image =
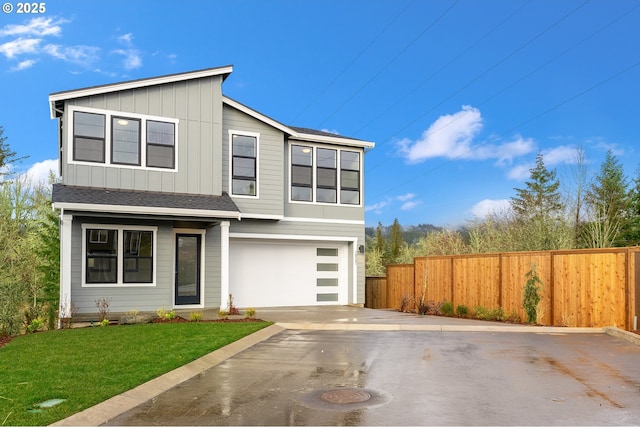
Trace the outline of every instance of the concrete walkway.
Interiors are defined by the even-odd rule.
[[[347,306],[325,306],[318,307],[257,308],[256,318],[276,323],[275,324],[242,339],[155,379],[79,413],[62,420],[52,425],[100,425],[150,400],[164,392],[188,380],[201,374],[231,357],[287,329],[308,330],[388,331],[432,331],[455,332],[514,332],[542,334],[593,333],[609,333],[640,344],[640,336],[612,328],[566,328],[517,325],[495,322],[484,322],[475,320],[418,315],[390,310],[377,310]],[[217,311],[206,311],[204,318],[217,317]]]

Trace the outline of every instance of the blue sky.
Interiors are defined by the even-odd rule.
[[[402,225],[426,223],[453,228],[503,206],[523,186],[537,154],[542,151],[547,167],[556,169],[566,183],[578,147],[584,150],[592,176],[596,174],[607,150],[611,149],[624,166],[628,178],[634,178],[640,161],[640,108],[640,2],[636,0],[428,0],[336,0],[184,1],[61,0],[44,2],[44,13],[18,14],[18,2],[4,2],[0,22],[0,121],[11,148],[28,157],[18,168],[36,177],[45,175],[57,156],[56,124],[49,116],[47,96],[53,92],[231,64],[235,70],[223,85],[224,94],[287,125],[320,129],[375,142],[377,146],[366,155],[365,196],[367,225],[389,224],[397,217]]]

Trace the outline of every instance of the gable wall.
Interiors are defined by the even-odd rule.
[[[74,105],[127,113],[132,113],[179,119],[177,131],[177,172],[136,167],[121,167],[102,164],[70,164],[68,160],[70,126],[63,126],[62,178],[64,184],[86,186],[140,190],[219,195],[222,190],[221,170],[222,166],[221,152],[222,108],[221,75],[207,78],[124,91],[111,94],[91,96],[68,101],[66,106]]]

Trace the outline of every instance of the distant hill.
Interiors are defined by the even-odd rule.
[[[421,237],[428,233],[442,230],[444,228],[435,226],[431,224],[420,224],[416,225],[401,226],[404,240],[410,245],[416,243],[419,239]],[[375,237],[376,227],[365,227],[365,234],[367,238],[371,238]],[[383,235],[386,239],[389,236],[391,225],[383,225]]]

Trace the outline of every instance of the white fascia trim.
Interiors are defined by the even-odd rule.
[[[233,66],[227,66],[225,67],[213,68],[189,72],[149,78],[87,88],[55,93],[50,95],[49,98],[51,118],[56,118],[55,111],[55,102],[71,99],[113,92],[178,82],[183,81],[220,75],[229,74],[233,72]]]
[[[240,220],[241,216],[240,212],[191,209],[137,206],[104,205],[96,204],[83,204],[75,203],[55,202],[54,208],[76,211],[102,212],[107,213],[125,213],[138,214],[161,215],[203,217],[227,218]]]
[[[349,224],[350,225],[364,225],[366,221],[362,220],[357,220],[335,219],[316,218],[300,217],[284,217],[281,221],[294,222],[317,223]]]
[[[252,109],[238,102],[223,95],[223,103],[228,105],[232,107],[273,127],[285,133],[290,135],[295,133],[292,129],[280,123],[275,120]]]
[[[241,221],[243,219],[254,219],[275,220],[282,220],[285,218],[284,215],[268,214],[245,213],[244,213],[241,213],[240,217]]]
[[[239,239],[257,239],[280,240],[293,240],[314,241],[351,242],[356,243],[358,239],[357,237],[329,236],[305,235],[274,234],[257,233],[230,232],[228,237]]]
[[[337,145],[344,146],[358,147],[362,148],[371,149],[376,145],[372,142],[340,137],[339,135],[333,136],[328,136],[311,134],[303,133],[294,133],[290,139],[303,141],[314,142]]]

